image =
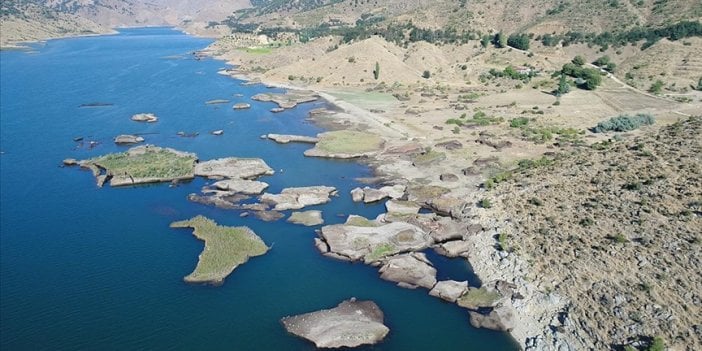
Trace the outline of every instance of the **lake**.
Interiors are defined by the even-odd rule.
[[[277,173],[262,179],[273,193],[292,186],[325,185],[338,187],[340,196],[327,204],[308,208],[322,210],[327,224],[343,222],[350,213],[373,218],[385,210],[382,204],[368,205],[353,203],[348,191],[360,185],[355,178],[373,176],[370,168],[355,162],[305,158],[302,153],[311,146],[302,144],[280,145],[259,137],[268,133],[315,135],[323,130],[305,120],[310,110],[325,106],[323,102],[307,103],[277,115],[268,111],[275,105],[249,99],[258,92],[281,92],[261,85],[242,85],[240,81],[216,73],[227,65],[212,59],[197,60],[192,53],[207,46],[212,40],[192,37],[170,28],[121,29],[118,35],[55,40],[33,45],[29,51],[0,51],[0,323],[0,350],[164,349],[169,350],[314,350],[314,345],[286,333],[280,322],[281,317],[332,307],[351,297],[374,300],[384,312],[390,335],[381,343],[361,350],[516,350],[518,346],[508,334],[470,327],[466,310],[428,295],[426,289],[408,290],[382,280],[374,267],[334,260],[320,255],[313,244],[316,229],[289,224],[284,221],[266,223],[231,210],[223,210],[189,202],[186,195],[198,192],[208,181],[200,178],[173,188],[166,184],[121,188],[98,188],[90,172],[61,166],[63,158],[83,159],[128,149],[111,142],[118,133],[142,134],[147,143],[197,153],[201,160],[230,156],[263,158]],[[250,226],[273,250],[237,268],[220,287],[185,284],[182,278],[193,270],[203,246],[188,230],[169,228],[169,223],[198,215],[209,216],[221,225]],[[475,279],[465,261],[442,259],[437,263],[440,279]],[[142,124],[130,121],[131,115],[150,111],[161,118],[158,123]],[[236,111],[230,107],[237,102],[252,103],[250,110]],[[230,104],[208,105],[204,102],[215,99],[231,100]],[[195,138],[182,138],[176,132],[199,133]],[[211,130],[225,130],[222,136],[210,135]],[[81,107],[96,102],[106,106]],[[90,140],[98,143],[93,149],[87,146]],[[83,144],[73,140],[83,136]]]

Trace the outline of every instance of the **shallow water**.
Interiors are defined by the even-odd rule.
[[[206,181],[201,179],[172,188],[166,184],[115,189],[97,188],[90,172],[60,167],[62,158],[82,159],[126,149],[112,144],[113,136],[124,133],[144,133],[147,143],[198,153],[201,160],[229,156],[260,157],[279,172],[263,179],[274,193],[288,186],[331,185],[339,189],[340,197],[320,207],[327,223],[340,223],[343,215],[356,214],[373,217],[382,212],[382,205],[353,204],[348,191],[359,185],[353,178],[371,175],[369,169],[357,163],[306,158],[302,154],[308,145],[281,145],[258,138],[261,134],[279,133],[313,135],[321,129],[304,121],[308,111],[322,103],[306,104],[280,114],[269,113],[272,104],[250,101],[252,94],[272,90],[260,85],[242,87],[241,82],[215,73],[225,64],[215,60],[195,60],[190,53],[206,46],[210,41],[187,36],[169,28],[123,29],[119,35],[58,40],[36,45],[34,52],[4,51],[0,55],[0,350],[134,349],[313,350],[312,344],[287,334],[278,320],[284,316],[331,307],[352,296],[376,301],[383,311],[391,332],[384,342],[366,350],[511,350],[519,348],[507,334],[471,328],[465,310],[427,295],[426,290],[404,290],[379,279],[376,268],[324,258],[313,247],[314,229],[281,222],[266,223],[228,211],[187,202],[186,195],[198,191]],[[223,225],[249,225],[272,249],[267,255],[253,259],[236,269],[221,287],[187,285],[181,279],[193,270],[203,246],[188,230],[168,228],[169,223],[201,214]],[[437,261],[440,278],[475,279],[463,261]],[[157,124],[140,124],[128,120],[132,114],[151,111],[161,118]],[[77,135],[100,143],[92,150],[73,141]],[[251,102],[251,110],[235,111],[230,108],[234,102]],[[230,105],[205,105],[211,99],[230,99]],[[201,133],[196,139],[175,136],[178,131]],[[79,107],[94,102],[114,104],[101,107]],[[216,138],[208,132],[223,128],[225,135]]]

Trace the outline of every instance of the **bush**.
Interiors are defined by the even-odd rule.
[[[643,125],[651,125],[655,123],[654,117],[649,114],[645,114],[641,113],[634,116],[622,115],[610,119],[599,123],[591,130],[596,133],[601,133],[610,131],[621,132],[634,130]]]
[[[664,351],[665,349],[665,345],[664,340],[660,337],[655,337],[652,342],[647,351]]]
[[[422,75],[423,78],[428,79],[432,76],[431,75],[430,71],[426,70],[425,70]]]
[[[488,209],[492,207],[491,201],[488,199],[483,199],[479,201],[479,206],[482,208]]]
[[[520,117],[510,120],[510,127],[515,128],[519,128],[523,126],[525,126],[529,123],[529,119],[525,117]]]
[[[660,80],[658,80],[652,84],[648,91],[654,94],[660,94],[665,83]]]
[[[497,48],[505,48],[507,45],[507,38],[504,33],[500,32],[501,33],[497,33],[494,38],[493,43]]]
[[[376,81],[379,77],[380,71],[380,66],[378,62],[376,62],[375,67],[375,69],[373,71],[374,78]]]

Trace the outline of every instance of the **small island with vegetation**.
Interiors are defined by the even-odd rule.
[[[249,258],[264,255],[269,249],[260,237],[247,227],[229,227],[219,225],[214,221],[203,216],[198,216],[189,220],[170,223],[170,228],[192,228],[195,237],[205,242],[205,248],[199,256],[199,260],[195,270],[183,279],[189,283],[207,283],[217,285],[223,284],[225,278],[230,274],[240,265],[247,262]]]

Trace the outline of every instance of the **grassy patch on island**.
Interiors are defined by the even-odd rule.
[[[457,303],[459,306],[471,309],[477,309],[483,307],[492,307],[502,296],[498,292],[494,291],[488,291],[485,287],[477,289],[478,288],[472,288],[458,299]]]
[[[174,179],[192,177],[195,162],[197,158],[194,154],[184,153],[170,149],[151,146],[141,146],[130,149],[128,152],[110,154],[89,160],[87,161],[107,170],[107,172],[115,176],[124,176],[136,178],[151,178]]]
[[[344,130],[327,132],[320,135],[320,139],[316,146],[317,149],[330,154],[361,154],[380,150],[384,144],[384,140],[379,136],[367,132],[363,132]]]
[[[185,282],[196,283],[206,283],[221,284],[224,280],[237,266],[246,262],[251,257],[263,255],[267,252],[268,248],[264,242],[248,227],[231,227],[221,226],[212,220],[202,216],[198,216],[189,220],[170,223],[171,228],[194,228],[193,235],[206,243],[204,249],[199,256],[199,260],[195,270],[184,278]]]

